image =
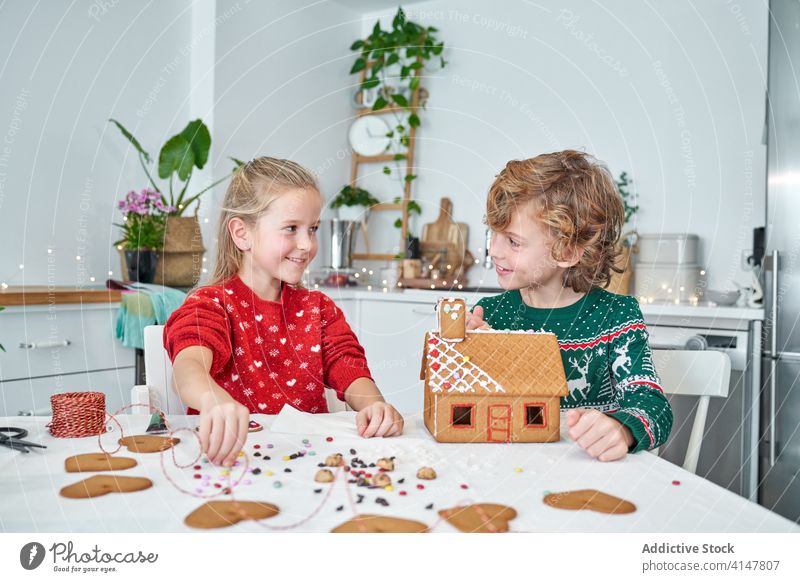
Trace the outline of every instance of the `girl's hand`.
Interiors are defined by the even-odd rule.
[[[625,457],[634,440],[633,436],[629,429],[613,418],[597,410],[591,409],[573,409],[568,411],[566,418],[569,436],[591,456],[602,461],[613,461]]]
[[[200,428],[199,433],[202,451],[212,463],[229,467],[233,466],[238,455],[246,441],[249,425],[249,410],[226,393],[215,392],[203,395],[200,411]]]
[[[485,329],[492,329],[483,319],[484,311],[481,306],[476,306],[472,312],[466,311],[466,330]]]
[[[395,408],[386,402],[379,401],[371,404],[360,410],[356,417],[356,423],[359,435],[365,438],[398,436],[402,434],[404,423],[403,418]]]

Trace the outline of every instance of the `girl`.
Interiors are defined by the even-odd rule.
[[[327,412],[324,387],[334,388],[338,397],[357,411],[356,424],[362,437],[401,435],[404,421],[399,413],[385,401],[371,377],[363,350],[341,312],[326,294],[297,287],[318,246],[316,238],[323,201],[314,176],[295,162],[263,157],[250,161],[236,172],[226,193],[220,217],[216,265],[211,284],[194,292],[166,323],[163,342],[174,365],[174,387],[193,415],[199,412],[201,448],[211,462],[231,467],[246,440],[250,413],[277,414],[285,403],[311,413]]]

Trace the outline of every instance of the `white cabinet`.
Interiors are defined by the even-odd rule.
[[[57,393],[95,391],[105,393],[106,411],[113,413],[129,403],[133,377],[133,367],[119,369],[35,378],[0,383],[0,416],[15,416],[22,412],[27,414],[39,412],[41,414],[50,415],[50,396]],[[134,411],[134,413],[141,413],[142,408]]]
[[[425,333],[435,327],[434,303],[428,302],[411,302],[398,296],[396,301],[383,298],[372,300],[366,297],[358,301],[358,315],[356,331],[360,341],[365,349],[369,366],[377,385],[386,399],[404,415],[420,414],[423,406],[423,392],[422,383],[419,379],[423,344]]]
[[[49,396],[57,392],[98,390],[106,393],[108,410],[113,411],[129,401],[130,389],[134,382],[134,349],[125,349],[115,337],[115,322],[119,304],[99,304],[10,307],[0,314],[0,342],[7,352],[0,352],[0,415],[16,415],[19,410],[43,411],[49,407]]]

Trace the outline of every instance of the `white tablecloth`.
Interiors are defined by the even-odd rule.
[[[649,453],[638,453],[608,464],[593,460],[563,434],[561,442],[545,444],[442,444],[434,442],[418,418],[406,418],[410,433],[399,438],[364,439],[330,424],[317,424],[336,434],[305,434],[303,423],[291,423],[300,433],[277,433],[269,430],[276,417],[252,414],[266,429],[249,435],[245,450],[262,474],[245,476],[250,483],[242,484],[233,491],[237,499],[269,502],[280,506],[281,514],[260,523],[244,522],[220,531],[243,532],[271,531],[269,526],[288,526],[303,522],[290,531],[325,532],[352,517],[354,507],[362,513],[385,514],[437,525],[439,509],[470,502],[490,502],[510,505],[519,512],[510,529],[525,532],[799,532],[798,525]],[[49,446],[26,455],[0,446],[0,530],[6,532],[155,532],[196,531],[183,524],[184,517],[206,501],[179,491],[163,474],[159,454],[135,454],[123,449],[117,454],[137,459],[138,466],[117,474],[151,478],[154,487],[140,492],[87,499],[67,499],[58,495],[61,488],[92,475],[64,472],[64,459],[71,455],[99,451],[97,438],[56,439],[44,428],[49,418],[0,418],[0,425],[23,427],[29,431],[28,440]],[[392,491],[357,487],[341,479],[331,486],[315,483],[313,478],[325,456],[340,451],[349,462],[351,447],[367,464],[381,457],[396,457],[397,469],[390,474],[395,483]],[[544,492],[597,489],[635,503],[637,511],[627,515],[608,515],[585,511],[558,510],[542,503]],[[210,474],[212,483],[219,481],[221,470],[203,462],[200,470],[175,468],[167,455],[168,473],[188,490],[219,491],[212,486],[204,488],[194,474]],[[124,415],[119,417],[126,435],[145,433],[147,415]],[[198,452],[195,438],[184,432],[175,453],[184,464]],[[419,481],[415,474],[420,466],[432,466],[440,476],[435,481]],[[106,448],[113,451],[119,432],[115,429],[103,437]],[[197,417],[172,417],[174,424],[192,424]],[[455,532],[448,523],[438,523],[434,532]],[[271,460],[253,457],[256,443]],[[318,415],[320,423],[343,418],[336,415]],[[281,458],[303,450],[308,454],[288,461]],[[362,503],[352,506],[348,500],[348,490],[353,500],[363,494]],[[319,508],[330,486],[334,488],[328,500]],[[374,501],[380,497],[389,502],[387,507]],[[302,521],[317,510],[313,519]]]

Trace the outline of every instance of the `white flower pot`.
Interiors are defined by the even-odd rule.
[[[362,206],[342,206],[337,209],[339,220],[356,221],[366,220],[368,213],[368,209]]]

